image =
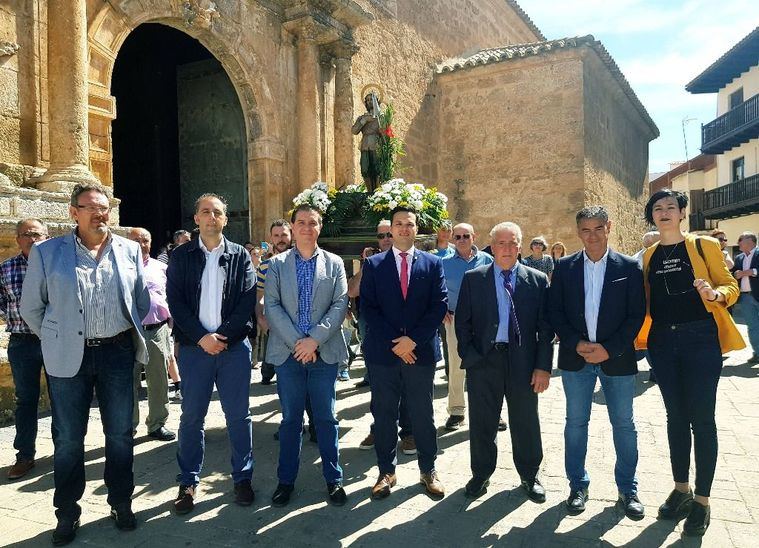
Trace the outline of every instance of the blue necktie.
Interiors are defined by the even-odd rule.
[[[503,285],[510,303],[510,322],[516,338],[516,342],[518,346],[521,346],[521,333],[518,320],[516,315],[515,306],[513,295],[514,290],[511,281],[511,271],[502,270],[501,275],[503,279]]]

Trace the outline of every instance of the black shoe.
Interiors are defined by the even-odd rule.
[[[543,503],[546,501],[546,497],[545,490],[539,480],[536,478],[532,480],[522,480],[521,486],[526,492],[529,499],[534,502],[539,503]]]
[[[136,518],[131,509],[131,503],[125,503],[111,507],[111,518],[115,520],[115,524],[118,529],[124,531],[130,531],[136,529]]]
[[[347,500],[347,496],[341,482],[338,482],[333,484],[328,484],[327,487],[329,501],[332,505],[337,506],[343,506]]]
[[[667,498],[664,504],[659,507],[658,514],[658,519],[678,520],[689,514],[693,500],[693,493],[690,489],[688,493],[683,493],[675,489],[670,494]]]
[[[465,418],[463,415],[450,415],[445,424],[445,430],[450,431],[454,431],[459,429],[463,425]]]
[[[486,493],[489,485],[489,479],[482,480],[478,478],[474,477],[466,484],[465,493],[466,498],[474,499],[478,498]]]
[[[250,480],[245,480],[234,485],[235,503],[241,506],[250,506],[253,502],[255,497]]]
[[[272,377],[262,377],[261,384],[262,385],[271,385],[272,383]]]
[[[57,525],[52,535],[52,544],[56,546],[62,546],[70,543],[76,538],[76,532],[80,525],[80,521],[79,518],[73,520],[65,518],[59,518],[57,524]]]
[[[294,489],[294,485],[288,485],[279,483],[276,489],[272,496],[272,505],[276,507],[281,507],[285,506],[289,503],[291,495]]]
[[[505,420],[501,419],[499,421],[498,427],[498,431],[501,432],[506,431],[508,428],[508,426]]]
[[[644,507],[636,494],[626,494],[628,495],[620,496],[618,501],[622,506],[627,517],[633,520],[640,520],[644,518],[645,514]]]
[[[161,441],[171,441],[176,439],[176,434],[162,426],[157,429],[153,431],[148,433],[148,437]]]
[[[577,515],[585,511],[587,502],[589,498],[588,491],[587,489],[580,489],[576,490],[571,490],[568,498],[565,503],[568,513],[572,515]]]
[[[704,535],[710,523],[710,506],[705,506],[695,501],[693,501],[683,527],[683,534],[686,536],[696,537]]]
[[[755,364],[759,363],[759,355],[755,354],[745,362],[748,364]]]
[[[355,386],[358,388],[361,388],[370,386],[370,382],[366,379],[363,379],[357,383],[356,384]]]

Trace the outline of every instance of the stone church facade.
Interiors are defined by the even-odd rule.
[[[620,245],[632,252],[642,229],[638,214],[646,183],[648,144],[659,132],[606,51],[592,37],[548,41],[514,0],[10,0],[0,5],[0,257],[14,252],[13,225],[18,218],[36,215],[51,223],[55,234],[67,229],[67,196],[76,181],[98,180],[113,188],[116,224],[149,226],[160,245],[171,228],[192,228],[188,206],[199,189],[233,194],[238,238],[263,239],[270,221],[286,212],[294,194],[318,179],[339,186],[360,180],[357,143],[349,128],[363,109],[361,94],[366,85],[379,84],[397,111],[396,133],[407,141],[404,178],[437,187],[450,196],[451,217],[472,222],[483,235],[495,222],[509,218],[521,223],[528,237],[539,233],[577,245],[572,228],[574,211],[586,203],[602,201],[622,225]],[[177,119],[161,130],[161,106],[130,111],[130,101],[150,88],[167,67],[178,72],[176,90],[152,92],[169,98]],[[147,67],[163,54],[176,34],[207,53],[183,65],[165,65],[149,75]],[[179,143],[167,152],[149,132],[151,122],[157,135],[179,136]],[[129,43],[146,30],[165,39],[138,47]],[[218,74],[230,91],[209,87],[209,74]],[[156,224],[156,217],[177,208],[170,225]],[[217,130],[238,124],[240,128],[210,141]],[[125,129],[127,122],[145,119],[145,127]],[[171,163],[173,171],[149,166]],[[138,148],[153,137],[159,144]]]

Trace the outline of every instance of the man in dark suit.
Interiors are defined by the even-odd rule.
[[[441,261],[436,257],[413,247],[417,231],[416,214],[408,209],[398,208],[391,213],[393,244],[391,250],[366,258],[360,287],[361,311],[367,326],[363,352],[371,378],[371,408],[374,419],[375,448],[378,461],[379,477],[371,492],[374,499],[386,498],[396,483],[395,468],[399,410],[401,390],[405,396],[417,447],[421,482],[432,497],[443,497],[445,492],[434,468],[437,448],[433,409],[433,381],[436,363],[441,359],[438,329],[447,311],[447,294]]]
[[[734,265],[731,271],[738,281],[741,293],[735,310],[745,321],[748,329],[749,341],[754,352],[748,363],[759,363],[759,276],[759,252],[757,252],[757,235],[751,232],[743,232],[738,239],[738,245],[741,252],[735,258]]]
[[[461,365],[466,371],[469,400],[470,443],[471,465],[473,476],[466,486],[466,497],[477,498],[485,492],[497,461],[496,436],[504,395],[507,401],[514,462],[528,497],[535,502],[545,502],[545,491],[537,476],[543,456],[538,410],[538,394],[547,389],[551,376],[553,348],[553,333],[545,316],[548,287],[548,280],[545,274],[520,264],[517,259],[521,250],[522,232],[518,225],[509,222],[496,225],[490,232],[493,264],[479,267],[466,273],[463,278],[454,319]]]
[[[637,364],[633,342],[643,323],[646,307],[641,269],[636,259],[617,253],[607,246],[611,225],[606,211],[601,205],[582,208],[576,215],[577,231],[585,249],[560,259],[554,271],[549,296],[549,319],[560,340],[558,367],[562,370],[562,379],[566,400],[565,449],[565,467],[570,485],[570,494],[566,502],[567,510],[574,515],[584,511],[588,495],[589,478],[585,465],[592,400],[597,380],[601,383],[612,428],[616,455],[615,478],[619,493],[619,501],[629,518],[643,519],[644,509],[638,498],[635,473],[638,459],[637,436],[633,415],[633,402]]]

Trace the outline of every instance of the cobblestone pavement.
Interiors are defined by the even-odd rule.
[[[533,504],[523,495],[511,458],[509,432],[499,434],[499,465],[486,496],[470,503],[462,493],[469,478],[468,428],[452,433],[440,432],[437,468],[448,492],[442,501],[433,501],[422,493],[415,457],[399,456],[398,485],[387,500],[371,501],[368,494],[377,474],[374,452],[357,448],[371,424],[368,389],[354,387],[364,372],[360,363],[351,369],[352,381],[338,383],[341,455],[349,501],[343,508],[327,506],[316,445],[304,440],[301,469],[292,503],[287,508],[272,508],[269,501],[276,484],[277,442],[272,438],[280,418],[275,385],[261,387],[258,369],[250,389],[254,427],[256,504],[246,509],[233,504],[227,437],[219,401],[212,402],[207,421],[207,456],[195,512],[182,518],[171,514],[171,502],[176,492],[175,444],[148,440],[141,425],[136,443],[134,508],[140,524],[135,532],[119,533],[110,519],[102,477],[104,461],[103,438],[98,411],[93,407],[86,441],[87,483],[77,543],[95,546],[290,546],[481,546],[655,546],[690,545],[755,547],[759,530],[759,365],[746,365],[750,350],[730,354],[725,364],[718,397],[719,461],[712,496],[712,524],[703,540],[681,539],[682,523],[656,521],[656,509],[672,488],[663,406],[657,386],[647,382],[648,372],[638,373],[635,408],[640,454],[638,471],[641,498],[646,507],[646,518],[633,522],[615,507],[617,494],[613,481],[614,453],[602,392],[595,393],[587,464],[592,480],[589,506],[583,515],[571,518],[562,509],[568,489],[563,470],[564,394],[556,371],[549,390],[539,399],[545,457],[540,474],[548,493],[546,504]],[[50,416],[41,419],[37,466],[32,476],[11,484],[0,476],[0,546],[48,546],[54,524]],[[435,408],[438,426],[446,420],[446,388],[443,368],[436,375]],[[13,427],[0,428],[0,463],[12,463]],[[177,429],[179,406],[172,403],[169,428]]]

